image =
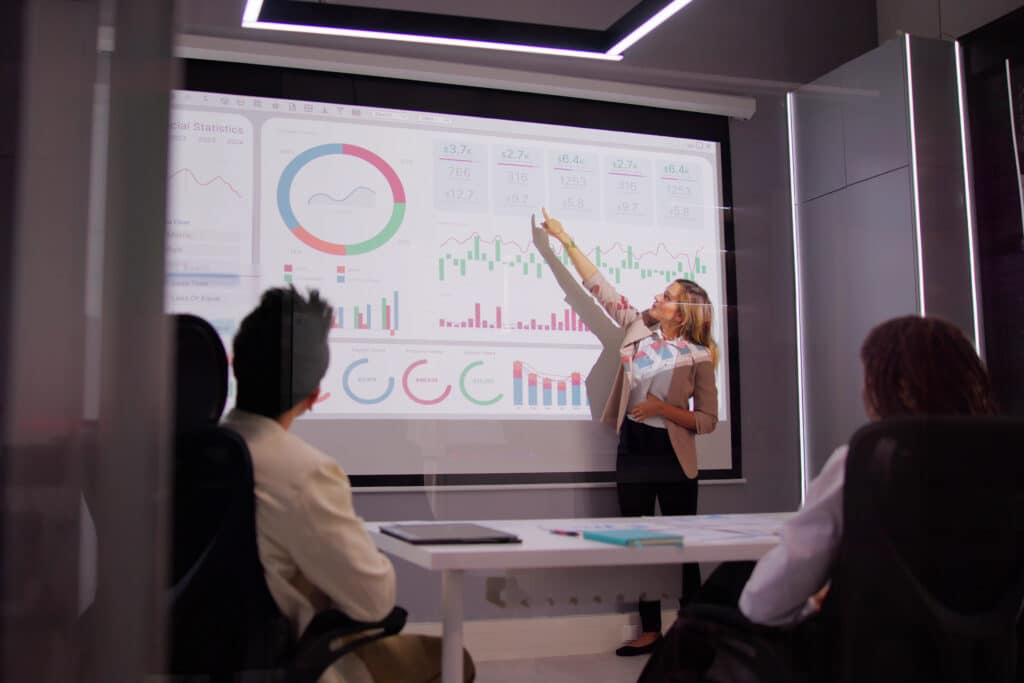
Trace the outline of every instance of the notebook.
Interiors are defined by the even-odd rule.
[[[612,529],[610,530],[585,530],[582,534],[584,539],[631,547],[650,546],[683,546],[683,537],[679,535],[670,533],[638,529]]]
[[[412,544],[468,544],[491,543],[520,543],[521,539],[513,534],[472,523],[424,523],[422,524],[405,524],[383,525],[380,528],[381,533],[395,537]]]

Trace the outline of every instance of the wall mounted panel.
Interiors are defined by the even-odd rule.
[[[860,345],[869,330],[884,319],[916,312],[916,285],[913,264],[915,248],[911,229],[910,180],[907,169],[899,169],[801,205],[801,259],[805,279],[804,306],[810,475],[817,473],[834,447],[842,443],[865,419],[861,398],[862,374],[859,358]]]

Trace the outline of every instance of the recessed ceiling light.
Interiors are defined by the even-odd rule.
[[[614,61],[620,61],[625,51],[693,0],[642,0],[629,12],[605,31],[554,27],[497,20],[446,16],[434,14],[287,0],[247,0],[241,24],[246,28],[418,43]]]

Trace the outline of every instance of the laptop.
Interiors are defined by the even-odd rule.
[[[481,544],[504,543],[520,543],[521,539],[516,535],[473,523],[424,523],[422,524],[403,524],[383,525],[379,528],[381,533],[395,537],[412,544]]]

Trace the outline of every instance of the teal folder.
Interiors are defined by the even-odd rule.
[[[584,539],[631,547],[650,546],[683,546],[683,537],[676,534],[647,530],[629,529],[613,529],[611,530],[585,530],[582,534]]]

